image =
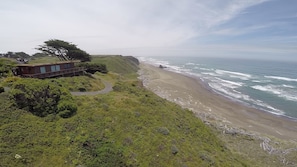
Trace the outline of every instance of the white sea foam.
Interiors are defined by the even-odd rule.
[[[278,115],[283,115],[286,113],[282,111],[267,104],[262,101],[258,100],[253,100],[252,102],[258,106],[271,113]]]
[[[190,74],[192,70],[190,69],[183,68],[181,67],[170,65],[166,65],[167,69],[167,70],[175,72],[180,73]]]
[[[256,107],[268,112],[272,113],[273,114],[279,115],[283,115],[286,113],[274,107],[271,107],[273,106],[267,104],[260,100],[257,100],[249,98],[248,101],[250,102],[254,105],[256,105]]]
[[[291,88],[294,89],[295,87],[295,86],[283,84],[282,86],[287,88]]]
[[[237,82],[226,80],[216,77],[217,80],[220,81],[221,81],[225,83],[239,87],[243,86],[245,84],[241,82]]]
[[[215,91],[221,94],[234,100],[239,102],[248,103],[257,108],[279,115],[283,115],[284,112],[274,107],[273,108],[273,103],[269,104],[260,100],[254,99],[249,96],[247,91],[245,94],[244,91],[246,90],[236,89],[243,86],[247,86],[252,83],[258,84],[251,87],[254,89],[272,94],[273,95],[283,98],[284,100],[297,101],[297,85],[291,83],[287,83],[283,82],[277,86],[272,84],[277,80],[280,80],[293,82],[297,82],[297,79],[277,76],[259,76],[260,74],[255,73],[254,75],[230,70],[230,71],[218,69],[209,68],[203,64],[196,64],[196,62],[192,62],[190,61],[182,66],[175,66],[170,63],[169,62],[146,57],[144,58],[139,58],[139,60],[157,67],[161,65],[168,67],[166,70],[172,71],[189,75],[201,77],[201,80],[208,83],[211,88]],[[241,82],[236,82],[240,79]],[[252,82],[247,82],[250,80]],[[270,85],[272,87],[267,87]],[[196,72],[199,71],[199,73]]]
[[[235,90],[231,90],[225,87],[224,86],[224,85],[217,83],[209,83],[209,86],[220,93],[221,93],[232,99],[243,102],[245,101],[250,103],[254,105],[254,106],[271,113],[274,114],[278,115],[282,115],[286,114],[282,111],[267,104],[260,100],[255,100],[251,98],[250,97],[250,96],[243,94],[240,92]]]
[[[252,88],[258,90],[270,93],[278,96],[279,97],[283,98],[290,101],[296,101],[297,103],[297,91],[291,88],[287,87],[284,87],[288,89],[284,89],[283,85],[264,85],[266,86],[258,85],[254,85],[256,86],[252,86]]]
[[[222,70],[216,70],[216,73],[221,74],[226,74],[230,75],[231,74],[234,76],[243,76],[241,77],[251,78],[251,76],[252,75],[243,73],[230,71]]]
[[[271,86],[267,85],[268,86],[256,85],[254,86],[250,86],[254,89],[262,91],[269,92],[270,92],[274,94],[279,94],[282,93],[276,90],[273,90]]]
[[[240,99],[242,98],[242,94],[238,94],[233,92],[234,91],[230,91],[227,87],[226,89],[226,85],[221,84],[217,83],[212,83],[214,82],[210,83],[209,82],[209,86],[220,93],[222,93],[226,95],[231,98],[236,99]]]
[[[199,68],[200,70],[209,71],[214,71],[214,69],[203,68]]]
[[[144,62],[155,66],[164,65],[165,66],[169,65],[169,62],[167,61],[158,60],[153,58],[143,57],[137,57],[140,62]]]
[[[265,78],[273,79],[286,81],[290,81],[297,82],[297,79],[290,78],[277,76],[265,76]]]
[[[252,80],[252,82],[257,83],[261,83],[263,81],[257,80]]]
[[[246,77],[237,75],[229,75],[229,77],[234,78],[238,78],[245,81],[250,79],[250,77]]]
[[[207,72],[202,72],[201,74],[212,76],[214,76],[218,77],[219,75],[215,73]]]
[[[252,80],[252,82],[257,83],[268,83],[272,81],[270,80]]]

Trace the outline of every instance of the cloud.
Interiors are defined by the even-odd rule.
[[[221,35],[229,35],[235,32],[239,35],[250,31],[255,31],[262,28],[261,26],[252,26],[240,30],[235,27],[228,27],[224,29],[216,29],[221,25],[241,15],[248,8],[268,1],[266,0],[214,0],[210,1],[200,0],[187,0],[183,1],[161,0],[152,0],[148,1],[140,0],[114,0],[104,1],[88,0],[84,1],[74,0],[62,0],[42,1],[32,0],[27,2],[21,1],[5,2],[0,9],[1,14],[8,17],[1,17],[0,21],[8,24],[2,25],[0,44],[0,51],[11,50],[20,50],[29,51],[25,48],[30,48],[30,52],[36,52],[31,50],[46,40],[56,38],[72,42],[76,44],[80,47],[93,54],[100,53],[103,51],[108,52],[125,51],[129,50],[129,53],[136,50],[146,50],[161,48],[177,47],[186,42],[194,38],[205,38],[208,34]]]
[[[210,1],[198,0],[175,1],[169,0],[120,0],[106,1],[88,0],[84,1],[74,0],[60,0],[42,1],[34,0],[26,1],[16,0],[2,3],[0,7],[0,14],[8,17],[1,17],[0,21],[5,24],[1,24],[0,52],[15,51],[24,51],[30,53],[37,52],[33,49],[48,39],[60,39],[72,42],[92,54],[120,54],[143,55],[209,55],[213,56],[219,53],[223,56],[234,55],[244,53],[275,54],[288,53],[292,55],[297,50],[285,43],[296,44],[296,35],[289,34],[290,38],[279,35],[270,35],[277,32],[276,27],[284,31],[283,27],[289,28],[287,22],[283,22],[282,19],[291,19],[296,17],[296,13],[289,13],[285,15],[270,15],[268,9],[264,10],[265,4],[278,1],[260,0],[214,0]],[[258,19],[262,11],[266,11],[266,15],[277,18],[271,22],[265,21],[265,17]],[[254,37],[265,30],[266,36]],[[283,44],[274,43],[279,40],[286,42]],[[253,8],[258,6],[264,6],[257,10]],[[238,37],[236,41],[230,41],[234,37]],[[268,33],[269,29],[275,30]],[[295,30],[291,28],[293,34]]]
[[[244,27],[236,27],[220,28],[216,28],[218,29],[211,32],[210,33],[210,34],[217,35],[231,36],[235,36],[247,34],[260,31],[260,30],[264,30],[268,28],[270,28],[275,26],[279,26],[283,23],[275,22],[273,23],[266,23],[257,25],[253,25]]]

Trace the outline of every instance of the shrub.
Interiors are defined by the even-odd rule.
[[[12,70],[13,70],[15,62],[14,62],[11,60],[3,58],[0,58],[0,78],[2,77],[6,77],[10,75],[11,73],[12,75]]]
[[[81,92],[86,92],[86,88],[82,87],[81,87],[77,89]]]
[[[118,146],[111,142],[100,140],[95,141],[92,139],[89,140],[85,141],[82,145],[84,151],[87,155],[84,157],[89,157],[91,158],[87,160],[87,162],[86,166],[92,166],[97,167],[98,165],[101,167],[122,166],[128,166],[125,162],[125,158],[123,154],[122,148]]]
[[[3,83],[5,84],[3,85],[12,86],[14,82],[18,81],[20,78],[21,77],[11,76],[13,77],[8,77],[4,79]]]
[[[105,103],[104,103],[101,105],[102,107],[105,111],[109,111],[109,105]]]
[[[158,130],[158,132],[164,135],[169,135],[169,130],[165,127],[160,127]]]
[[[5,92],[4,87],[0,86],[0,93],[4,92],[4,90]]]
[[[79,67],[83,67],[86,68],[86,72],[94,74],[95,72],[108,73],[108,71],[105,64],[95,63],[83,63],[79,64]]]
[[[179,150],[174,144],[171,148],[171,151],[173,155],[176,155],[179,151]]]
[[[58,108],[59,116],[61,116],[63,118],[68,118],[75,114],[77,110],[77,108],[76,104],[70,101],[64,100],[60,102],[59,101]]]
[[[140,85],[140,82],[138,81],[134,82],[136,81],[124,82],[120,81],[118,82],[113,86],[113,90],[117,92],[123,92],[125,91],[132,94],[140,95],[141,93],[139,89]]]
[[[76,113],[76,104],[72,102],[72,97],[69,91],[68,91],[56,83],[48,80],[30,79],[21,79],[14,83],[10,92],[10,98],[14,100],[16,106],[20,108],[28,111],[37,116],[44,117],[50,114],[56,114],[64,110],[68,110],[72,113]],[[67,112],[63,114],[68,116]]]

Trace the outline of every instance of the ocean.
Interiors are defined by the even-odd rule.
[[[139,57],[140,61],[157,66],[161,65],[168,67],[165,69],[175,72],[187,75],[194,77],[198,77],[215,92],[224,96],[230,99],[255,108],[277,115],[286,116],[297,120],[297,62],[291,62],[255,60],[234,59],[226,58],[212,58],[190,57]]]

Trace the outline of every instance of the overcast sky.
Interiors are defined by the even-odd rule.
[[[9,51],[23,51],[30,54],[38,51],[33,49],[48,39],[59,39],[74,43],[80,48],[91,54],[118,54],[140,56],[204,56],[263,58],[297,60],[297,0],[83,0],[0,0],[0,54]]]

